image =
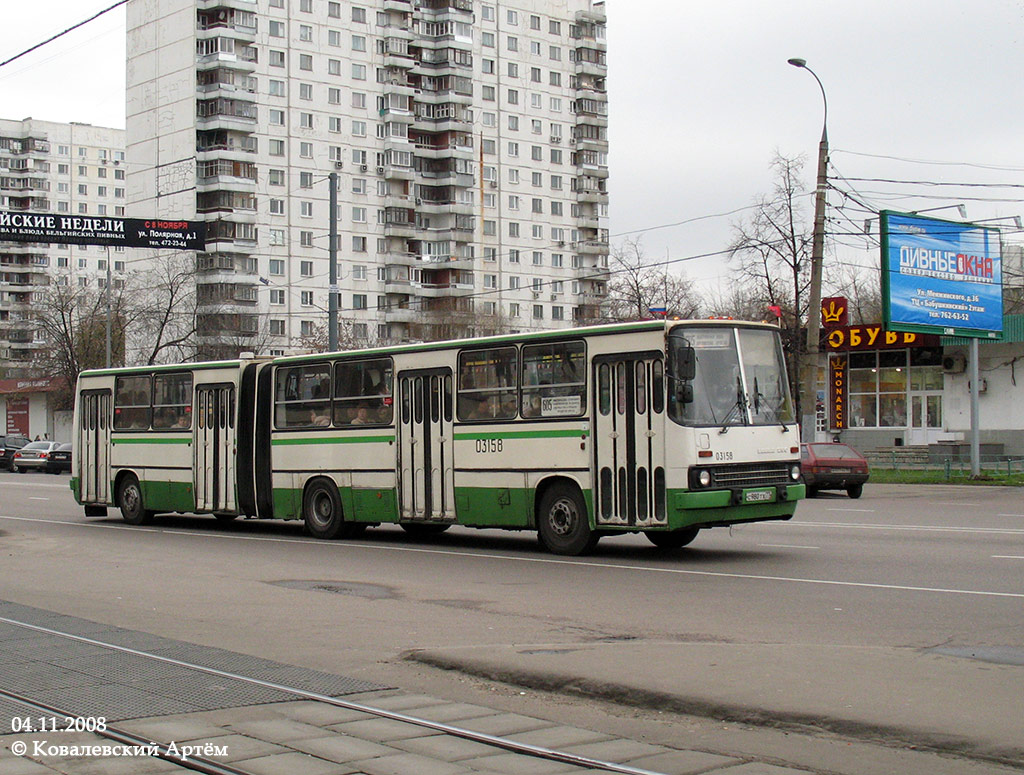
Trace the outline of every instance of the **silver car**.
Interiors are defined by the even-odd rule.
[[[49,454],[60,445],[56,441],[36,441],[28,444],[15,452],[11,462],[11,471],[24,473],[28,470],[45,471],[49,460]]]

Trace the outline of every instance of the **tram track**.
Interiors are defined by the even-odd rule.
[[[89,646],[244,683],[280,692],[298,698],[361,713],[369,717],[384,719],[410,725],[454,738],[466,740],[511,753],[580,767],[585,769],[629,775],[661,775],[658,772],[531,744],[417,716],[242,674],[198,664],[175,658],[1,616],[0,623],[21,628],[38,634],[65,639]],[[159,749],[153,755],[190,769],[212,775],[250,775],[244,771],[204,757],[190,757],[186,760],[174,755],[169,743],[157,742],[108,725],[106,730],[94,732],[126,746],[151,745]],[[58,708],[30,697],[0,689],[0,698],[55,716],[77,719],[86,717],[74,709]]]
[[[186,753],[168,743],[158,742],[105,723],[102,729],[90,730],[90,733],[111,741],[131,752],[141,752],[141,755],[155,757],[189,770],[203,773],[207,775],[254,775],[249,772],[190,752]],[[35,700],[0,688],[0,698],[25,707],[32,712],[69,720],[81,720],[85,717],[68,710]]]

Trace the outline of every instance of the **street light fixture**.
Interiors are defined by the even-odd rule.
[[[812,244],[810,294],[807,323],[806,361],[804,365],[804,376],[801,392],[801,433],[803,441],[809,442],[814,440],[816,427],[817,379],[820,329],[820,315],[827,179],[828,144],[827,133],[827,98],[821,81],[803,58],[792,58],[786,61],[791,65],[805,70],[813,76],[821,91],[824,109],[822,133],[819,145],[814,225]]]

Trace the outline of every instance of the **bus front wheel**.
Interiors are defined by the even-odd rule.
[[[680,548],[689,544],[695,539],[699,532],[699,528],[693,527],[688,528],[683,528],[670,531],[651,531],[644,533],[649,541],[657,547],[663,549],[673,549]]]
[[[601,535],[590,528],[585,503],[578,489],[564,484],[555,484],[546,491],[540,501],[537,517],[539,538],[543,546],[552,553],[562,555],[580,555],[590,553],[597,543]]]
[[[133,475],[129,474],[122,479],[118,488],[118,504],[123,520],[127,523],[133,525],[144,525],[152,522],[153,512],[145,509],[140,485],[138,479]]]
[[[318,479],[309,484],[303,497],[303,517],[306,528],[312,536],[322,539],[346,538],[355,532],[353,525],[344,523],[343,512],[337,488],[333,482],[325,479]]]

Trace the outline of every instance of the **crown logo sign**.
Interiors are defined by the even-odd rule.
[[[834,300],[830,300],[828,304],[822,306],[822,312],[823,320],[827,323],[837,323],[841,321],[842,317],[846,310],[844,305],[838,303]]]

